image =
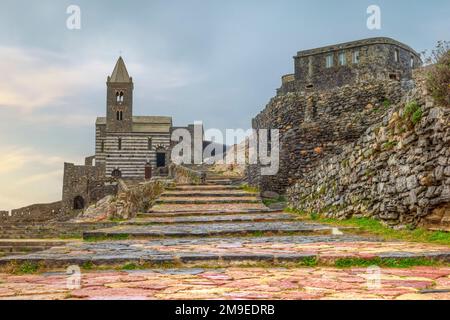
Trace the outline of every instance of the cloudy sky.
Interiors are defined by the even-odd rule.
[[[207,128],[248,128],[252,117],[262,109],[280,84],[281,75],[293,72],[293,55],[300,50],[373,36],[390,36],[408,44],[418,51],[432,48],[438,40],[450,40],[450,1],[443,0],[423,1],[399,0],[286,1],[246,0],[223,1],[215,0],[129,0],[125,1],[105,0],[1,0],[0,21],[0,142],[0,209],[10,209],[34,203],[60,200],[61,194],[63,161],[80,163],[83,157],[94,153],[94,118],[105,113],[105,82],[121,52],[135,83],[134,111],[136,115],[172,115],[177,126],[202,120]],[[383,24],[381,30],[370,30],[366,28],[367,7],[372,4],[380,5]],[[66,26],[68,5],[78,5],[81,9],[81,30],[69,30]]]

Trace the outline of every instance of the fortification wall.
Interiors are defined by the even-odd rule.
[[[282,77],[282,85],[278,93],[304,91],[308,88],[321,90],[353,84],[361,81],[394,79],[401,80],[409,80],[412,76],[412,70],[420,66],[421,62],[420,56],[411,48],[390,38],[372,38],[298,52],[295,57],[294,76]]]
[[[65,214],[69,214],[74,211],[81,210],[88,207],[91,204],[103,198],[108,195],[117,193],[117,183],[114,179],[104,177],[104,171],[105,169],[103,165],[92,166],[92,157],[88,157],[85,162],[89,165],[75,165],[71,163],[65,163],[64,166],[63,192],[62,201],[62,212]]]
[[[56,218],[61,212],[61,201],[45,204],[35,204],[25,207],[11,210],[11,213],[7,211],[0,211],[0,223],[21,223],[25,224],[28,223],[48,221]]]
[[[436,105],[423,88],[423,74],[418,73],[416,79],[417,87],[400,102],[386,113],[380,122],[374,124],[355,142],[346,145],[340,154],[329,157],[303,175],[294,186],[288,189],[287,196],[291,206],[302,211],[319,213],[329,217],[344,218],[355,216],[368,216],[379,219],[392,226],[438,225],[438,228],[450,230],[450,116],[450,110]],[[415,110],[414,120],[409,110]]]
[[[344,145],[357,139],[363,134],[370,125],[379,121],[383,114],[383,109],[393,103],[398,103],[404,91],[399,81],[382,81],[364,82],[324,91],[314,91],[303,93],[290,93],[274,97],[260,114],[253,119],[252,125],[254,129],[280,129],[280,168],[278,174],[273,176],[259,176],[260,165],[252,165],[247,167],[247,177],[249,184],[257,186],[264,191],[269,190],[284,193],[287,187],[291,186],[307,172],[314,168],[318,162],[326,157],[340,153]]]

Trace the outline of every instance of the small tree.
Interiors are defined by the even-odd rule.
[[[439,41],[437,46],[425,60],[425,64],[433,64],[429,73],[426,84],[428,89],[435,100],[439,104],[446,107],[450,107],[450,42],[444,41]]]

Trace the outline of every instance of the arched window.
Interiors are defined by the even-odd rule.
[[[116,102],[119,102],[120,100],[120,93],[118,92],[116,92]]]
[[[123,102],[124,98],[124,94],[122,90],[119,95],[119,102]]]
[[[122,150],[122,140],[120,137],[118,140],[118,150]]]

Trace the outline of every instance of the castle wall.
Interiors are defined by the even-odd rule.
[[[0,223],[27,223],[48,221],[57,218],[61,211],[61,201],[45,204],[35,204],[25,207],[11,210],[11,213],[7,211],[0,211]]]
[[[288,189],[287,195],[291,206],[302,211],[319,213],[329,217],[342,218],[349,218],[353,216],[367,216],[374,217],[390,225],[415,226],[422,224],[439,229],[450,230],[449,216],[450,190],[450,121],[450,110],[436,105],[431,97],[427,97],[421,87],[424,76],[418,73],[417,87],[400,103],[390,109],[381,120],[372,125],[356,142],[345,145],[340,153],[324,160],[307,172],[303,176],[295,185]],[[415,124],[411,121],[411,115],[405,116],[405,104],[409,101],[416,101],[420,108],[422,115]]]
[[[421,65],[421,60],[417,53],[410,48],[394,40],[385,38],[376,38],[358,41],[299,52],[294,58],[294,67],[295,71],[294,75],[288,75],[283,78],[281,87],[278,92],[283,93],[299,91],[304,91],[309,89],[322,90],[351,84],[362,81],[373,80],[393,79],[394,77],[398,80],[409,80],[412,76],[412,70]],[[326,56],[332,55],[333,67],[326,67]],[[341,53],[345,55],[345,64],[340,66],[339,57]],[[359,63],[353,62],[353,53],[359,52]],[[396,61],[396,50],[398,53],[398,61]],[[413,58],[413,64],[410,63]]]
[[[315,167],[319,161],[328,156],[338,154],[342,151],[343,145],[356,140],[363,134],[368,127],[380,119],[385,104],[399,102],[403,92],[401,85],[398,81],[375,81],[355,84],[329,90],[305,93],[290,93],[274,97],[260,114],[253,119],[252,123],[253,129],[280,129],[280,167],[277,175],[269,176],[260,176],[260,165],[252,165],[247,167],[248,182],[259,187],[263,190],[270,190],[282,193],[297,180],[303,177],[304,173]]]
[[[91,166],[93,165],[75,165],[71,163],[64,163],[64,170],[62,202],[62,213],[67,214],[75,210],[75,198],[79,199],[78,203],[83,204],[82,208],[76,208],[78,209],[82,209],[110,194],[116,194],[117,190],[117,184],[115,184],[113,180],[104,176],[105,168],[101,165]]]

